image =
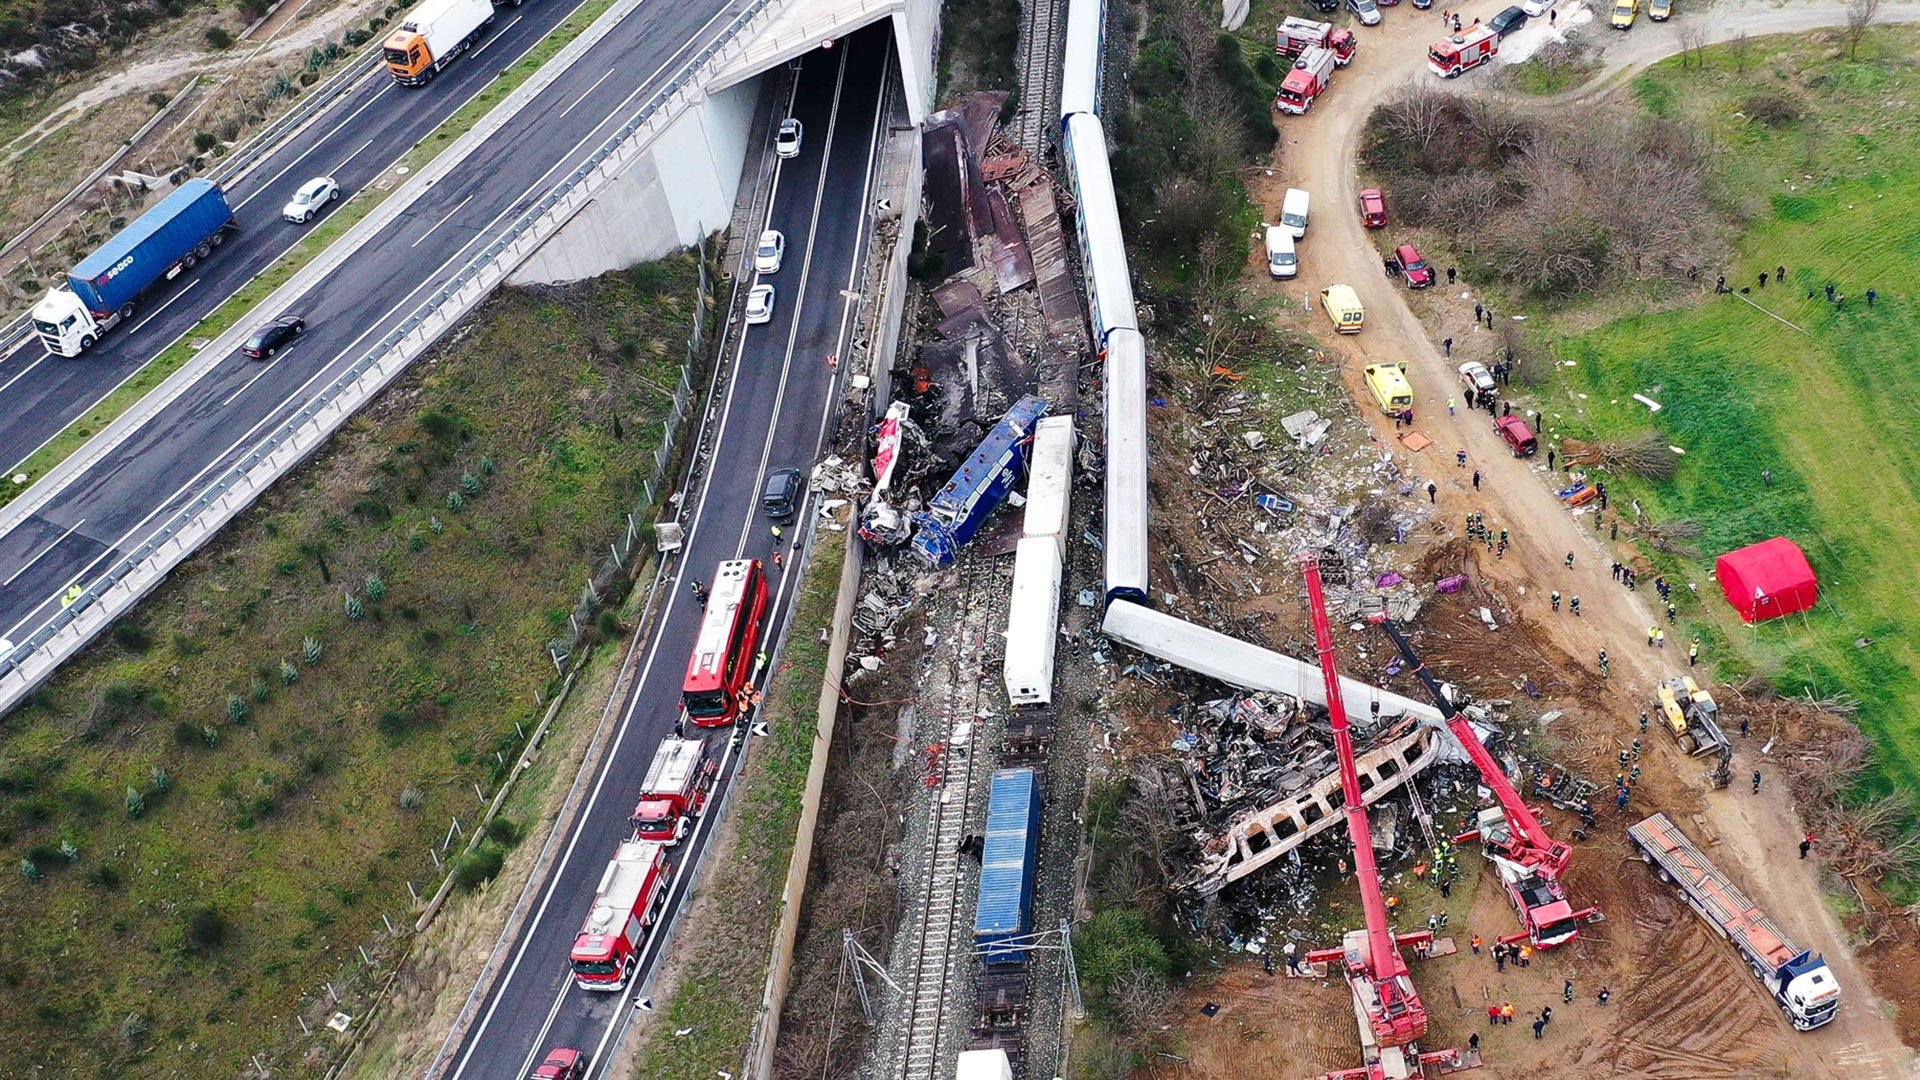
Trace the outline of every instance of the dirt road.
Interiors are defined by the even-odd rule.
[[[1355,213],[1358,136],[1370,110],[1410,78],[1425,79],[1424,50],[1440,31],[1438,14],[1401,6],[1391,10],[1384,26],[1360,30],[1361,52],[1307,117],[1283,123],[1285,172],[1256,186],[1254,196],[1276,214],[1282,187],[1304,187],[1313,193],[1313,228],[1301,247],[1302,277],[1284,291],[1302,301],[1332,281],[1352,284],[1366,307],[1367,327],[1360,336],[1328,343],[1347,352],[1346,378],[1361,401],[1360,367],[1380,360],[1407,360],[1419,410],[1418,428],[1434,445],[1414,454],[1395,443],[1393,425],[1373,409],[1374,432],[1382,445],[1395,448],[1412,472],[1440,483],[1445,514],[1458,530],[1469,509],[1484,510],[1493,527],[1513,529],[1514,547],[1488,571],[1525,595],[1518,606],[1553,634],[1562,649],[1592,670],[1602,648],[1613,661],[1603,715],[1582,717],[1585,727],[1629,740],[1657,679],[1685,666],[1685,643],[1676,638],[1664,651],[1645,648],[1649,626],[1667,623],[1646,603],[1653,590],[1630,594],[1610,578],[1609,565],[1628,551],[1594,530],[1595,515],[1573,517],[1549,491],[1544,459],[1515,460],[1498,440],[1484,411],[1449,417],[1444,402],[1459,395],[1453,366],[1464,359],[1489,360],[1497,349],[1497,333],[1471,324],[1478,294],[1471,282],[1414,296],[1384,277],[1380,251],[1396,230],[1369,237]],[[1695,805],[1720,841],[1714,852],[1806,946],[1823,951],[1848,995],[1836,1022],[1817,1032],[1795,1035],[1776,1014],[1767,1018],[1795,1048],[1793,1074],[1854,1078],[1920,1075],[1913,1054],[1899,1043],[1887,1004],[1875,998],[1817,884],[1814,864],[1793,858],[1801,828],[1769,761],[1744,744],[1735,758],[1736,785],[1728,791],[1708,793],[1672,745],[1662,740],[1652,746],[1656,765],[1693,787],[1684,800]],[[1844,22],[1844,5],[1836,3],[1746,4],[1715,8],[1713,37]],[[1610,39],[1602,59],[1612,73],[1678,51],[1679,24],[1644,25]],[[1673,947],[1692,955],[1707,940],[1696,920],[1682,919],[1662,935],[1686,942]],[[1548,612],[1547,592],[1582,596],[1582,616]],[[1486,20],[1504,6],[1503,0],[1479,0],[1463,13]],[[1920,4],[1885,8],[1882,20],[1920,19]],[[1437,338],[1454,338],[1454,359],[1444,359]],[[1753,770],[1763,773],[1762,794],[1748,793]],[[1766,1009],[1757,995],[1742,994],[1748,1009]],[[1603,25],[1586,24],[1588,36],[1612,34]],[[1624,920],[1612,934],[1616,940],[1633,936]],[[1553,405],[1544,407],[1549,437],[1555,426]],[[1696,583],[1709,603],[1714,582]],[[1326,331],[1325,316],[1315,312],[1315,330]],[[1468,453],[1465,468],[1454,463],[1460,448]],[[1479,492],[1469,482],[1475,469],[1482,475]],[[1635,805],[1637,813],[1664,807]],[[1475,72],[1460,81],[1470,90]]]

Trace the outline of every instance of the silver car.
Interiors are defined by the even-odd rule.
[[[282,214],[287,221],[298,223],[308,222],[329,203],[340,198],[340,187],[333,177],[321,176],[310,180],[300,187],[283,209]]]
[[[1346,6],[1356,17],[1361,24],[1368,26],[1380,25],[1383,16],[1374,0],[1346,0]]]
[[[749,292],[745,314],[746,322],[750,325],[764,324],[770,322],[774,309],[776,297],[775,287],[770,284],[761,284],[753,287]]]
[[[776,154],[779,158],[786,159],[797,157],[801,146],[803,131],[801,122],[793,118],[787,118],[780,123],[776,136],[775,147]]]

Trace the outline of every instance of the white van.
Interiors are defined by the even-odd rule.
[[[1289,188],[1286,192],[1283,201],[1280,223],[1294,238],[1303,238],[1308,228],[1309,193],[1301,189]]]
[[[1277,279],[1296,277],[1298,270],[1297,258],[1292,234],[1284,226],[1270,225],[1265,228],[1265,246],[1270,276]]]

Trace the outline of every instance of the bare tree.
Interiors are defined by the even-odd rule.
[[[1736,74],[1745,74],[1750,58],[1751,42],[1747,33],[1743,30],[1730,40],[1728,47],[1735,64]]]
[[[1850,0],[1846,13],[1846,22],[1844,33],[1848,48],[1848,58],[1850,62],[1856,60],[1858,47],[1868,27],[1875,21],[1881,6],[1881,0]]]
[[[1708,32],[1707,23],[1697,18],[1680,21],[1677,36],[1682,52],[1682,66],[1702,67],[1705,63],[1701,51],[1706,43]],[[1855,0],[1856,4],[1863,0]]]

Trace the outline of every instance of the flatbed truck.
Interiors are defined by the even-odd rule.
[[[1629,827],[1629,837],[1661,879],[1677,887],[1692,908],[1733,945],[1797,1030],[1808,1031],[1833,1021],[1842,991],[1823,957],[1800,948],[1662,812]]]

